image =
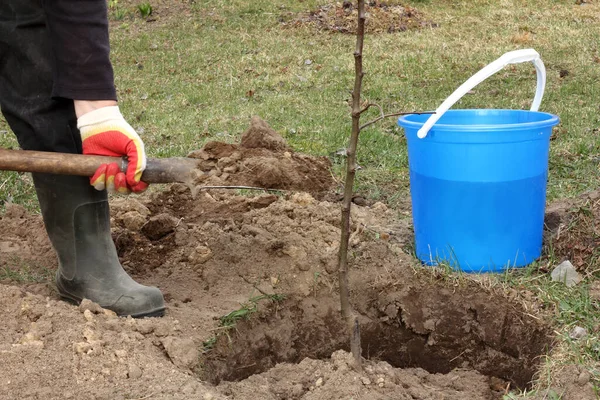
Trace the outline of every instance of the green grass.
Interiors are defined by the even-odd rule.
[[[218,336],[224,334],[228,335],[228,332],[236,327],[237,323],[243,320],[248,320],[252,315],[258,311],[259,302],[266,300],[270,302],[280,302],[284,300],[286,296],[279,294],[262,294],[257,296],[251,297],[248,301],[241,304],[239,309],[234,310],[220,317],[216,335],[209,338],[203,342],[203,352],[208,352],[213,348],[217,341]]]
[[[41,283],[50,281],[53,278],[54,272],[45,266],[23,260],[17,257],[15,257],[10,260],[9,265],[0,267],[0,281],[6,280],[18,283]]]
[[[296,150],[319,155],[328,155],[345,146],[350,127],[348,101],[353,79],[353,36],[315,32],[314,27],[284,28],[277,22],[282,13],[308,10],[323,2],[212,1],[194,4],[192,18],[171,20],[167,24],[148,27],[140,19],[113,25],[113,54],[122,107],[135,126],[143,128],[149,154],[156,157],[183,155],[212,139],[235,141],[246,127],[251,115],[258,114],[284,135]],[[542,110],[558,114],[562,121],[552,145],[548,200],[573,196],[593,186],[598,177],[597,144],[591,131],[598,126],[598,114],[594,99],[600,89],[597,78],[600,66],[595,60],[600,33],[592,27],[597,6],[583,8],[564,1],[503,1],[415,2],[427,16],[440,24],[439,28],[413,32],[367,36],[365,47],[364,97],[381,104],[388,111],[432,110],[458,86],[482,67],[507,51],[530,46],[539,51],[548,68],[548,82]],[[358,175],[357,189],[375,198],[391,201],[408,195],[407,152],[402,133],[392,118],[363,132],[359,149],[359,163],[363,168]],[[454,107],[509,108],[529,108],[536,84],[532,66],[527,64],[503,71],[482,84]],[[524,30],[534,32],[532,43],[513,43],[513,37]],[[566,78],[558,77],[561,69],[570,70]],[[336,171],[341,174],[342,160],[337,160]]]

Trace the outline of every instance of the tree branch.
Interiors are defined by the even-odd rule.
[[[382,110],[380,116],[366,123],[359,128],[361,131],[367,127],[376,123],[383,119],[391,117],[399,116],[404,115],[415,114],[419,115],[426,114],[435,114],[435,112],[402,112],[386,114],[384,115]],[[365,109],[365,110],[368,109],[368,105]],[[380,109],[381,110],[381,106]]]
[[[360,115],[361,114],[365,112],[370,108],[373,107],[377,107],[379,110],[382,117],[384,116],[384,112],[383,109],[379,104],[375,103],[369,103],[360,111]]]

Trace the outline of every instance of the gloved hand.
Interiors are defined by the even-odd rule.
[[[116,163],[102,165],[90,179],[91,185],[98,190],[106,189],[110,192],[115,192],[127,194],[132,191],[138,193],[147,189],[148,185],[140,180],[146,165],[146,156],[143,142],[133,128],[126,122],[117,106],[108,106],[91,111],[78,118],[77,124],[82,138],[83,154],[91,155],[114,156],[118,157],[127,156],[128,164],[126,173],[121,172]]]

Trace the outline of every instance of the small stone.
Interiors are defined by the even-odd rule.
[[[573,340],[579,340],[585,338],[588,334],[587,330],[586,329],[582,327],[577,326],[570,332],[569,337]]]
[[[579,375],[577,381],[577,383],[581,386],[583,386],[590,382],[591,378],[591,374],[587,371],[582,371]]]
[[[211,259],[213,254],[211,249],[205,246],[199,245],[194,250],[189,256],[188,259],[191,262],[195,264],[203,264],[210,259]]]
[[[33,332],[28,332],[20,339],[19,343],[22,344],[27,344],[32,342],[39,341],[39,338],[37,334]]]
[[[115,350],[114,354],[118,357],[116,358],[123,359],[127,357],[127,351],[125,350],[119,349],[121,350]]]
[[[365,377],[361,377],[362,384],[366,386],[371,384],[371,382],[369,378]]]
[[[210,394],[212,393],[206,392],[203,397],[203,400],[212,400],[214,399],[214,395]]]
[[[116,312],[113,311],[108,309],[103,309],[103,313],[108,319],[113,318],[117,318],[117,316]]]
[[[92,345],[90,343],[84,342],[80,342],[78,343],[74,343],[73,346],[73,350],[78,354],[86,354],[92,349]]]
[[[323,384],[323,378],[321,377],[319,378],[318,378],[315,384],[316,387],[321,387]]]
[[[355,196],[352,198],[352,202],[358,206],[365,207],[368,205],[367,200],[362,196]]]
[[[92,312],[88,309],[86,309],[83,314],[84,314],[84,318],[89,322],[93,322],[94,321],[94,317]]]
[[[564,283],[568,287],[572,287],[578,284],[582,280],[580,276],[570,261],[567,260],[558,265],[551,273],[552,280],[556,282],[560,282]]]
[[[139,379],[142,375],[142,371],[137,365],[132,363],[132,364],[129,365],[128,370],[128,378],[131,379]]]
[[[88,310],[94,314],[98,314],[103,312],[103,308],[99,305],[95,303],[88,299],[83,299],[79,306],[80,313],[81,312],[85,314],[85,311]]]
[[[145,335],[152,333],[155,329],[155,327],[151,322],[147,321],[139,321],[138,325],[136,327],[137,331]]]
[[[106,368],[103,368],[101,371],[102,374],[108,376],[112,375],[111,374],[110,369]]]
[[[384,387],[385,385],[385,379],[383,377],[379,377],[376,382],[379,387]]]
[[[330,259],[325,259],[321,261],[325,263],[325,269],[328,274],[334,274],[338,272],[338,262],[337,260],[333,258],[328,258]]]
[[[192,369],[197,365],[199,356],[198,349],[195,343],[190,339],[184,339],[172,337],[165,337],[161,342],[173,364],[179,367]]]
[[[305,261],[303,262],[297,262],[296,265],[297,269],[304,272],[309,271],[311,266]]]

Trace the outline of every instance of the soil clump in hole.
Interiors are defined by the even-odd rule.
[[[375,1],[366,1],[365,10],[368,14],[365,28],[367,33],[390,33],[421,29],[427,27],[438,27],[435,23],[426,19],[424,15],[414,7],[404,5],[397,1]],[[323,5],[311,12],[298,15],[281,16],[282,21],[290,27],[309,24],[315,26],[320,30],[336,32],[346,34],[356,34],[357,10],[353,1],[345,1]]]

